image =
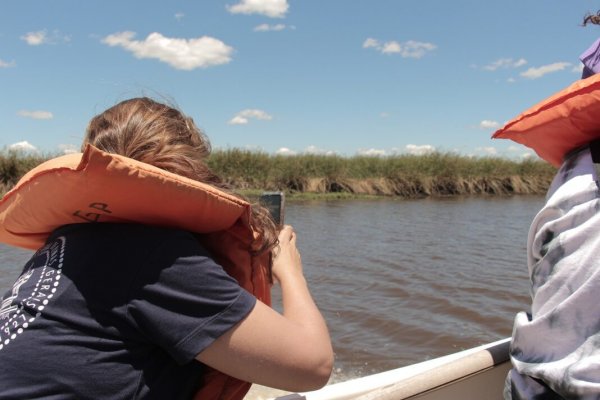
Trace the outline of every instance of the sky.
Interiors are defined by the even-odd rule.
[[[600,10],[600,2],[584,0],[210,0],[101,0],[3,1],[0,17],[0,148],[54,154],[78,151],[89,119],[128,97],[146,96],[175,105],[192,118],[210,139],[214,149],[242,148],[276,154],[389,155],[435,151],[474,156],[528,157],[530,150],[506,140],[491,140],[492,133],[519,113],[581,78],[580,54],[600,36],[600,26],[582,26],[583,16]]]

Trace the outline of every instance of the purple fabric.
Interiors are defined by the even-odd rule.
[[[580,57],[580,61],[584,64],[584,68],[582,74],[582,79],[588,78],[588,77],[600,72],[600,39],[597,39]]]

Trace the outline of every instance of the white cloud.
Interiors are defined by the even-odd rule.
[[[382,112],[378,115],[382,118],[386,118],[390,116],[390,114],[386,112]]]
[[[334,151],[321,149],[316,146],[312,145],[309,145],[304,151],[305,154],[327,155],[333,155],[337,153]]]
[[[185,14],[182,12],[176,12],[174,16],[176,20],[180,21],[180,20],[184,18]]]
[[[42,31],[30,32],[20,37],[23,40],[29,45],[36,46],[44,44],[56,44],[60,42],[70,42],[70,36],[62,34],[57,30],[55,30],[50,34],[48,34],[47,30],[40,30]]]
[[[79,147],[73,144],[59,144],[58,147],[60,151],[64,154],[68,154],[77,153],[80,151]]]
[[[228,123],[228,124],[233,125],[243,125],[248,124],[249,121],[248,118],[243,117],[239,116],[234,116]]]
[[[186,70],[192,70],[198,68],[204,68],[229,63],[234,49],[218,39],[206,36],[191,39],[173,38],[168,38],[157,32],[152,33],[144,40],[134,40],[135,32],[126,31],[109,35],[101,41],[111,47],[119,46],[133,53],[136,58],[150,58],[157,59],[168,64],[177,69]]]
[[[367,38],[363,43],[362,48],[372,48],[383,54],[398,54],[404,58],[414,58],[419,59],[429,52],[434,50],[438,47],[431,43],[421,42],[410,40],[406,42],[389,41],[384,43],[379,42],[377,39]]]
[[[502,68],[504,69],[509,68],[517,68],[526,65],[527,61],[523,58],[516,60],[511,59],[513,58],[502,58],[495,61],[488,65],[483,67],[484,70],[493,71]]]
[[[358,149],[357,154],[364,156],[384,156],[386,155],[386,151],[382,149],[376,149],[370,148],[372,149]]]
[[[402,55],[403,57],[416,58],[420,58],[424,56],[426,52],[435,50],[438,47],[435,45],[430,43],[411,41],[413,40],[407,42],[403,44]]]
[[[16,66],[16,65],[15,61],[12,61],[8,62],[1,59],[0,60],[0,68],[8,68]]]
[[[399,42],[395,41],[392,41],[384,43],[380,51],[385,54],[401,53],[402,49],[402,48]]]
[[[496,121],[490,120],[484,120],[480,122],[479,127],[479,128],[484,129],[495,129],[499,127],[500,125],[500,123]]]
[[[513,64],[514,69],[515,68],[517,68],[523,66],[527,64],[527,61],[524,59],[522,58],[518,60]]]
[[[240,2],[232,6],[228,5],[226,7],[229,12],[233,14],[259,14],[274,18],[283,18],[288,11],[289,7],[287,0],[241,0]]]
[[[38,31],[36,32],[29,32],[21,37],[21,39],[25,41],[30,45],[35,46],[40,45],[44,43],[48,40],[46,31]]]
[[[10,145],[9,144],[8,149],[14,151],[35,152],[37,151],[37,148],[28,142],[26,141],[22,141]]]
[[[282,147],[276,151],[276,154],[286,156],[296,155],[297,153],[294,151],[286,147]]]
[[[583,72],[584,66],[583,64],[577,64],[572,68],[572,72],[575,73],[581,74]]]
[[[265,23],[257,26],[254,29],[254,31],[258,32],[279,31],[286,29],[286,25],[284,24],[280,24],[270,25]]]
[[[524,159],[529,158],[535,156],[535,155],[532,150],[527,148],[523,146],[516,146],[512,145],[507,148],[508,152],[512,154],[516,154],[516,157],[522,158]]]
[[[489,147],[480,147],[476,148],[476,151],[480,153],[484,153],[486,155],[491,155],[489,156],[497,155],[498,152],[496,148],[491,146]]]
[[[250,119],[265,120],[271,120],[272,116],[262,110],[258,109],[246,109],[237,113],[227,124],[234,125],[243,125],[248,124]]]
[[[371,38],[367,38],[363,44],[363,48],[378,48],[381,46],[379,42],[375,39]]]
[[[559,62],[543,66],[537,68],[533,67],[521,73],[520,75],[525,78],[530,79],[537,79],[542,77],[547,74],[563,70],[568,67],[572,66],[572,64],[568,62]]]
[[[435,152],[435,147],[430,145],[419,145],[409,144],[406,146],[406,150],[409,154],[416,155],[422,155],[430,153]]]
[[[53,118],[53,114],[51,112],[47,111],[42,111],[40,110],[36,111],[24,110],[20,110],[17,115],[27,118],[36,119],[40,120],[51,119]]]

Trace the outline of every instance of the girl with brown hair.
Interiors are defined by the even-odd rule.
[[[283,315],[256,299],[229,276],[190,231],[133,223],[95,223],[67,224],[56,229],[28,263],[0,312],[0,322],[17,323],[19,331],[0,345],[0,399],[41,398],[88,399],[188,399],[194,397],[207,375],[207,366],[238,379],[291,391],[304,391],[319,388],[327,382],[332,369],[333,353],[326,325],[311,296],[305,279],[293,229],[286,225],[279,231],[263,208],[252,206],[248,222],[255,234],[250,253],[257,255],[271,252],[271,275],[282,287]],[[122,102],[93,118],[89,124],[83,147],[91,145],[105,152],[130,158],[230,193],[230,189],[207,166],[205,161],[210,151],[209,142],[192,120],[174,108],[147,98],[137,98]],[[157,214],[164,207],[174,207],[178,204],[156,204]]]

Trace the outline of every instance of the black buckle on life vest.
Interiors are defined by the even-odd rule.
[[[594,167],[596,174],[596,184],[600,189],[600,140],[593,140],[588,146],[590,150],[590,154],[593,162],[594,163]]]

